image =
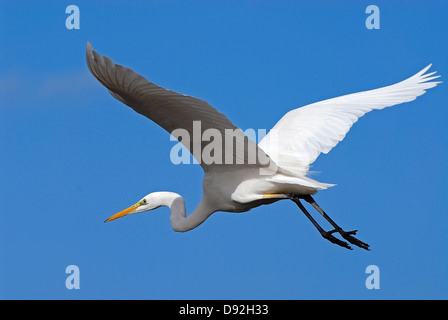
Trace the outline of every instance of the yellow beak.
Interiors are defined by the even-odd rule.
[[[108,222],[122,217],[132,213],[140,206],[140,203],[137,203],[122,211],[112,216],[103,222]]]

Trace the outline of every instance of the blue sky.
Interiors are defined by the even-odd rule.
[[[216,213],[197,229],[183,234],[172,232],[168,209],[164,208],[104,224],[103,220],[153,191],[168,190],[184,195],[190,213],[201,199],[203,170],[197,165],[173,165],[168,157],[174,144],[164,130],[111,97],[89,73],[84,59],[87,40],[96,50],[164,87],[207,100],[241,128],[269,129],[290,109],[328,98],[396,83],[417,72],[430,63],[444,77],[448,76],[447,1],[225,1],[2,1],[0,5],[0,132],[0,183],[2,210],[0,217],[0,298],[11,299],[448,299],[448,260],[447,149],[448,93],[445,82],[415,101],[366,115],[352,128],[345,140],[327,155],[322,155],[313,165],[317,180],[338,185],[315,196],[326,212],[346,230],[359,229],[358,237],[372,246],[370,253],[357,248],[352,252],[326,242],[292,202],[283,201],[242,214]],[[366,267],[374,264],[380,268],[380,290],[369,290],[365,288]],[[65,8],[72,3],[80,8],[80,30],[67,30]],[[365,8],[373,3],[380,8],[380,30],[367,30]],[[65,267],[76,264],[80,270],[80,290],[67,290]]]

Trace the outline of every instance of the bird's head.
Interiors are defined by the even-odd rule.
[[[136,203],[128,208],[123,210],[104,221],[107,222],[132,214],[152,210],[158,208],[164,204],[161,201],[162,197],[160,192],[155,192],[147,195]]]

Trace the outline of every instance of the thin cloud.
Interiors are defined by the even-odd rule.
[[[78,96],[82,93],[84,94],[97,86],[97,83],[88,71],[83,71],[81,72],[65,73],[63,74],[50,76],[44,79],[38,90],[39,95],[43,97],[55,96],[59,95],[70,96]]]
[[[18,90],[20,86],[20,82],[19,78],[20,78],[18,74],[9,74],[2,77],[0,77],[0,97],[3,98],[7,96],[11,95],[18,91]]]
[[[43,75],[34,75],[28,72],[22,72],[10,73],[0,77],[0,107],[13,107],[35,105],[31,102],[38,100],[57,99],[61,98],[64,101],[82,99],[88,94],[92,93],[99,85],[87,70],[68,72],[63,74]]]

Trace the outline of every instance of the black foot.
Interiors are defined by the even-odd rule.
[[[346,240],[352,244],[357,246],[370,252],[369,245],[352,236],[356,234],[357,230],[349,231],[347,232],[341,229],[337,229],[339,230],[334,230],[331,232],[337,232]]]
[[[321,233],[322,236],[329,241],[342,247],[352,250],[352,248],[344,241],[340,240],[331,234],[337,231],[335,230],[329,232],[323,231]]]

